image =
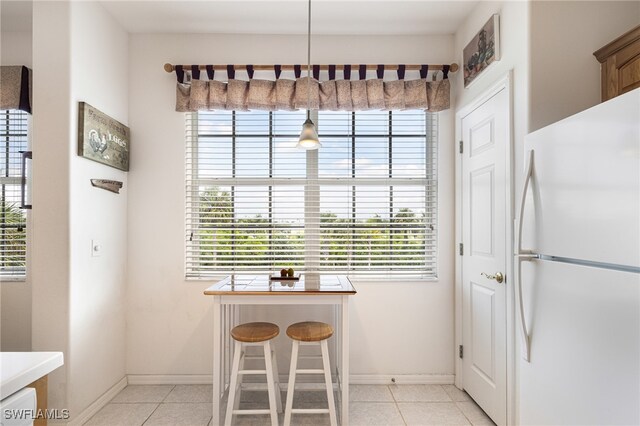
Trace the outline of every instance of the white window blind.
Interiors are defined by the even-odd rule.
[[[322,148],[317,151],[306,151],[295,148],[305,111],[247,112],[217,111],[187,114],[186,137],[186,273],[188,277],[203,277],[238,272],[267,273],[291,266],[298,270],[357,275],[436,277],[437,187],[437,115],[416,111],[318,112],[317,122]]]
[[[21,208],[21,151],[28,150],[28,113],[18,110],[0,110],[0,265],[0,279],[17,279],[24,278],[26,273],[26,211]]]

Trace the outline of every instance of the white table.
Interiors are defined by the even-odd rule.
[[[0,352],[0,412],[0,418],[5,419],[5,410],[18,409],[33,410],[34,415],[38,410],[44,412],[47,408],[48,374],[64,364],[63,352]],[[35,418],[33,424],[37,426],[48,424],[46,418]],[[34,388],[27,392],[24,388]],[[15,424],[10,419],[7,423]],[[0,420],[1,425],[5,421]]]
[[[267,275],[236,275],[228,277],[205,290],[204,294],[213,297],[214,306],[213,345],[213,425],[223,425],[221,417],[221,401],[226,390],[226,379],[231,352],[228,335],[229,330],[238,322],[239,315],[237,307],[243,305],[336,305],[337,345],[338,357],[337,361],[340,398],[340,424],[346,426],[349,422],[349,297],[357,293],[347,276],[305,274],[297,281],[271,281]]]
[[[63,352],[0,352],[0,399],[3,399],[32,383],[47,375],[64,364]]]

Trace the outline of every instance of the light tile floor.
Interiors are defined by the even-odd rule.
[[[434,425],[495,425],[490,419],[464,391],[460,391],[452,385],[351,385],[350,423],[355,426]],[[85,424],[111,426],[170,425],[211,426],[211,411],[212,389],[210,385],[130,385],[121,391],[116,397]],[[318,403],[326,402],[326,394],[322,391],[296,391],[293,407],[306,408],[320,408]],[[242,395],[241,408],[267,408],[266,392],[244,391]],[[292,425],[329,425],[329,419],[327,414],[303,415],[293,415]],[[269,416],[235,416],[234,425],[270,426]],[[283,391],[283,404],[287,396]],[[280,425],[284,416],[280,415]]]

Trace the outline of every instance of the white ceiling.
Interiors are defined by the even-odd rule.
[[[226,33],[249,34],[307,34],[307,0],[262,0],[154,1],[112,1],[102,0],[102,4],[127,31],[134,33]],[[417,34],[453,34],[478,1],[451,0],[447,1],[417,0],[314,0],[312,4],[312,33],[317,34],[396,34],[400,35]]]
[[[307,0],[133,0],[101,0],[100,2],[126,30],[132,33],[225,33],[248,34],[307,34]],[[363,34],[368,35],[453,34],[479,0],[468,1],[464,0],[312,0],[312,30],[314,34]],[[4,31],[32,31],[32,2],[28,0],[0,0],[0,28]]]

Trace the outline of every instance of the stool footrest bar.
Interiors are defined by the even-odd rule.
[[[297,371],[296,369],[296,374],[324,374],[324,370],[322,369],[298,369]]]
[[[328,408],[326,409],[292,409],[291,412],[293,413],[297,413],[316,414],[320,414],[329,413],[329,409]]]
[[[242,370],[237,372],[239,373],[237,374],[241,375],[260,374],[266,374],[266,370]]]
[[[247,409],[245,410],[233,410],[233,414],[238,415],[246,415],[265,414],[270,414],[270,410],[268,409]]]

